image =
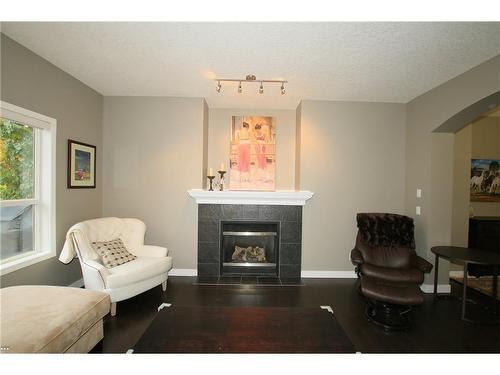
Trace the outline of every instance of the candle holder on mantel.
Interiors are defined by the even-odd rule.
[[[227,172],[225,171],[220,170],[220,171],[217,172],[220,174],[219,186],[219,190],[222,191],[224,190],[224,174]]]
[[[209,180],[210,188],[209,186],[209,191],[214,191],[213,186],[213,181],[215,177],[216,176],[207,176],[207,177]]]

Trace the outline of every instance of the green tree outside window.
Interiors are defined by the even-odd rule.
[[[33,128],[0,117],[0,199],[4,200],[23,199],[28,199],[33,198],[34,144],[34,139]]]

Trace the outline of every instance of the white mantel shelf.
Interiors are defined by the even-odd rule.
[[[228,204],[251,205],[289,205],[304,206],[307,200],[311,198],[314,194],[312,191],[294,191],[282,190],[269,192],[265,191],[210,191],[199,189],[192,189],[187,191],[189,195],[194,198],[197,204]]]

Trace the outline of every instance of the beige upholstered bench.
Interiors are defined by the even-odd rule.
[[[84,353],[88,352],[103,339],[103,318],[110,310],[110,300],[109,295],[103,292],[77,288],[48,286],[15,286],[0,289],[0,341],[2,353]]]

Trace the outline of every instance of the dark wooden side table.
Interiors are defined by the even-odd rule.
[[[494,253],[490,251],[470,248],[466,247],[450,246],[435,246],[430,249],[436,256],[436,260],[434,263],[434,298],[437,298],[437,286],[439,267],[439,258],[443,258],[455,263],[460,263],[464,265],[464,280],[462,296],[462,320],[474,323],[478,323],[477,321],[466,318],[465,314],[466,310],[467,292],[467,276],[469,264],[478,264],[498,266],[500,265],[500,255]],[[492,296],[496,307],[498,304],[496,300],[497,292],[497,276],[493,276],[493,291]],[[494,321],[498,324],[498,320]]]
[[[489,251],[471,248],[451,246],[436,246],[431,248],[431,250],[435,255],[434,291],[434,298],[437,298],[437,288],[439,265],[439,258],[443,258],[448,260],[453,263],[463,264],[463,287],[462,304],[461,319],[468,322],[477,323],[476,321],[466,318],[466,304],[467,282],[468,268],[469,264],[492,265],[500,266],[500,255],[494,253]],[[498,305],[496,300],[497,290],[497,276],[493,276],[493,296],[496,306]],[[496,322],[498,325],[498,320]]]

